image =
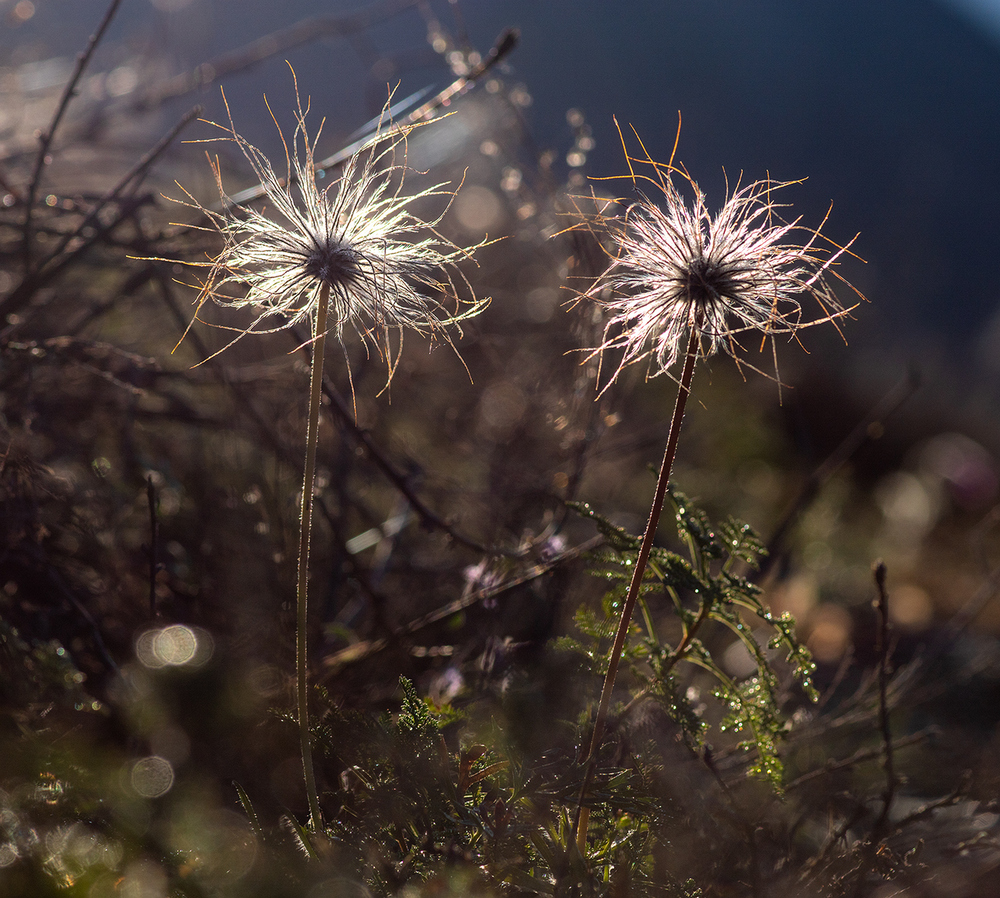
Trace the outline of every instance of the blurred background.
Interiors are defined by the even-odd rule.
[[[400,82],[399,97],[447,81],[420,7],[438,17],[445,28],[484,54],[503,27],[520,27],[521,43],[508,64],[531,98],[524,111],[532,141],[563,158],[573,141],[566,111],[580,110],[592,130],[594,145],[583,169],[594,176],[619,175],[625,170],[612,118],[636,126],[654,157],[668,157],[680,113],[684,116],[678,155],[712,197],[720,197],[724,177],[808,179],[790,198],[809,224],[818,222],[832,202],[829,234],[843,241],[860,232],[857,251],[868,263],[850,272],[853,282],[872,300],[850,332],[853,351],[835,364],[891,380],[912,359],[958,388],[957,402],[995,382],[1000,370],[1000,293],[994,273],[1000,238],[993,212],[1000,198],[996,169],[1000,132],[1000,5],[994,0],[819,0],[804,5],[793,0],[676,2],[638,0],[623,9],[599,0],[466,0],[459,4],[326,2],[246,0],[133,0],[124,4],[100,53],[98,69],[117,72],[116,92],[221,59],[269,35],[279,40],[301,20],[369,10],[373,25],[348,34],[305,33],[299,43],[223,79],[235,118],[249,139],[270,151],[275,135],[260,102],[265,92],[282,106],[290,90],[283,60],[288,58],[327,124],[330,141],[348,135],[379,110],[388,84]],[[3,0],[0,39],[5,73],[31,92],[66,69],[103,12],[101,3],[63,0]],[[221,117],[217,80],[197,95],[209,118]]]

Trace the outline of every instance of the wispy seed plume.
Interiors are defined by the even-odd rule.
[[[280,177],[266,156],[237,132],[227,103],[228,125],[216,125],[238,146],[263,188],[264,204],[260,210],[234,205],[224,188],[218,159],[211,161],[222,203],[222,211],[206,208],[189,194],[183,203],[203,213],[224,242],[222,250],[208,262],[189,263],[208,271],[199,282],[198,311],[209,301],[228,308],[252,310],[255,316],[248,326],[227,328],[238,333],[228,346],[250,333],[269,333],[314,321],[324,286],[328,297],[328,332],[343,344],[346,330],[354,330],[367,350],[374,348],[387,363],[391,380],[406,329],[451,344],[450,327],[460,333],[460,322],[479,312],[489,300],[478,301],[458,266],[479,247],[459,247],[436,230],[456,191],[446,182],[411,191],[408,184],[415,172],[406,165],[406,142],[412,128],[396,128],[387,119],[388,103],[374,135],[331,177],[315,170],[315,149],[323,124],[311,140],[305,123],[310,104],[303,106],[296,83],[295,130],[289,143],[275,120],[284,150],[284,175]],[[424,220],[411,207],[431,197],[444,197],[445,208],[434,219]]]
[[[732,191],[716,215],[710,213],[704,193],[686,172],[650,158],[627,156],[638,198],[619,216],[605,214],[611,203],[587,225],[610,237],[612,257],[607,270],[583,296],[597,301],[607,313],[603,342],[592,351],[603,360],[606,354],[621,354],[605,389],[627,366],[646,359],[651,377],[670,371],[683,355],[693,330],[701,358],[721,352],[732,356],[738,365],[758,370],[748,359],[746,342],[771,343],[777,379],[776,338],[796,339],[802,329],[829,322],[835,326],[857,306],[844,307],[832,289],[831,278],[843,280],[833,269],[849,247],[834,244],[796,220],[782,221],[774,194],[796,182],[760,180]],[[637,175],[633,163],[645,165],[652,173]],[[687,203],[675,181],[692,195]]]

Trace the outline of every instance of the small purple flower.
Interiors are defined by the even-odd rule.
[[[493,609],[497,607],[496,596],[488,594],[492,591],[497,589],[503,582],[503,578],[500,572],[496,570],[489,559],[485,558],[475,565],[465,568],[464,575],[465,580],[464,595],[468,596],[477,592],[487,593],[482,602],[483,607],[487,609]]]

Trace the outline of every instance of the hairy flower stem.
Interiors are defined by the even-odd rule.
[[[586,846],[589,811],[583,803],[593,775],[597,753],[603,735],[619,664],[657,529],[676,452],[681,427],[698,354],[700,328],[703,316],[699,312],[691,329],[683,368],[663,458],[648,520],[635,565],[612,648],[591,740],[586,757],[587,767],[577,809],[575,825],[577,844],[582,854]]]
[[[319,831],[322,823],[311,748],[308,702],[307,655],[308,633],[308,580],[314,485],[322,393],[323,372],[329,298],[329,284],[323,281],[314,320],[310,390],[310,400],[300,518],[297,589],[296,660],[298,723],[305,785],[310,812],[309,829]]]

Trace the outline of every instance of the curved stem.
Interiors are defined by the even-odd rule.
[[[325,282],[321,288],[314,325],[310,387],[310,400],[300,516],[297,589],[296,650],[296,665],[298,724],[305,784],[310,813],[310,828],[314,831],[321,829],[322,823],[311,748],[308,702],[307,656],[308,634],[308,579],[314,484],[320,417],[329,289]]]
[[[578,805],[574,828],[581,853],[585,851],[589,813],[583,802],[593,776],[597,751],[603,736],[615,681],[635,605],[637,600],[658,525],[675,456],[681,427],[698,352],[698,338],[701,321],[700,316],[691,329],[685,360],[660,471],[648,520],[635,565],[612,648],[590,744],[584,759],[587,765]]]

